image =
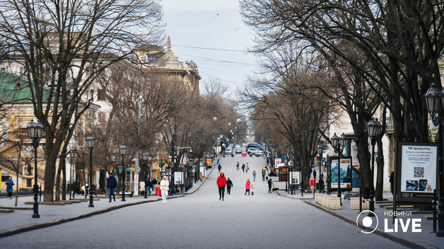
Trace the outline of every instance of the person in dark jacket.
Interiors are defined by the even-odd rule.
[[[231,188],[233,185],[232,180],[231,182],[230,178],[228,178],[227,183],[227,194],[229,194],[230,196],[231,192]]]
[[[324,181],[322,177],[319,181],[319,187],[320,193],[324,193]]]
[[[7,183],[7,193],[9,198],[12,199],[13,188],[14,182],[12,181],[12,177],[8,177],[10,178],[8,179],[6,185]]]
[[[270,177],[268,180],[268,193],[272,193],[272,180]]]
[[[222,167],[219,163],[218,167],[219,173],[221,171]]]
[[[115,196],[115,190],[117,187],[117,181],[115,177],[114,178],[113,173],[110,173],[110,175],[107,181],[107,186],[109,194],[109,202],[111,202],[111,196],[113,196],[114,201],[116,201]]]
[[[236,169],[237,170],[239,170],[239,162],[237,160]]]
[[[245,164],[242,164],[242,169],[244,173],[245,171]]]
[[[219,196],[221,197],[218,199],[224,201],[224,196],[225,186],[227,185],[227,181],[225,177],[223,172],[221,172],[219,177],[217,179],[217,185],[219,189]]]

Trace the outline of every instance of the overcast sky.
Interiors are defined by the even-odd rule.
[[[239,12],[239,5],[238,0],[163,0],[159,2],[163,7],[164,17],[164,21],[167,25],[166,30],[167,35],[171,38],[173,52],[178,56],[180,61],[192,60],[197,63],[198,69],[201,76],[200,86],[202,91],[204,82],[210,78],[219,79],[223,84],[229,88],[230,94],[235,92],[238,87],[242,89],[247,80],[247,77],[253,75],[253,70],[257,69],[256,64],[257,58],[250,53],[241,52],[253,47],[253,36],[252,29],[246,26],[243,22]]]

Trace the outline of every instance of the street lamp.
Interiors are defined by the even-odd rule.
[[[92,179],[93,175],[92,164],[93,147],[94,148],[97,142],[97,141],[93,134],[89,134],[86,138],[86,142],[87,146],[90,150],[90,172],[89,176],[90,180],[89,186],[90,185],[89,189],[90,193],[90,202],[88,207],[94,207],[93,202],[93,184]]]
[[[338,155],[338,196],[340,199],[340,203],[342,207],[342,199],[340,183],[341,183],[340,174],[340,170],[341,156],[344,148],[347,142],[347,139],[343,133],[341,136],[342,137],[337,137],[336,133],[335,132],[333,136],[331,139],[333,148]]]
[[[369,204],[371,213],[370,211],[368,215],[369,216],[374,216],[374,153],[376,141],[376,137],[378,136],[382,129],[382,125],[377,120],[373,119],[372,119],[368,122],[367,127],[368,135],[371,139],[372,151],[371,163],[372,161],[371,176],[371,181],[370,196],[370,200]]]
[[[443,153],[442,154],[443,144],[442,145],[443,136],[442,132],[444,121],[444,91],[440,91],[436,88],[433,82],[425,95],[425,98],[428,110],[431,115],[433,124],[437,127],[439,124],[438,140],[440,144],[439,153],[439,190],[439,202],[438,209],[439,207],[438,218],[438,230],[436,234],[437,237],[444,237],[444,180],[443,173],[444,175]]]
[[[146,178],[146,186],[144,192],[144,198],[148,198],[147,195],[147,187],[148,181],[150,178],[148,176],[150,172],[149,168],[148,167],[149,152],[144,152],[142,156],[144,161],[145,161],[146,166],[145,169],[147,169]]]
[[[70,156],[71,174],[71,191],[70,200],[72,195],[72,199],[75,199],[74,195],[73,186],[73,185],[75,181],[75,168],[74,163],[75,159],[77,156],[77,150],[74,149],[69,152]]]
[[[28,137],[33,140],[33,144],[35,152],[35,183],[33,188],[34,196],[34,204],[33,208],[34,212],[32,216],[32,218],[40,218],[40,216],[38,212],[38,201],[37,203],[38,195],[38,181],[37,160],[37,149],[39,145],[39,142],[42,137],[43,133],[43,126],[40,122],[36,123],[32,121],[28,124],[27,128],[28,132]]]
[[[125,196],[125,187],[126,189],[125,182],[126,170],[124,164],[124,157],[126,153],[127,147],[126,145],[122,143],[123,144],[119,147],[120,153],[122,157],[122,166],[124,173],[123,172],[123,177],[122,190],[122,197],[121,201],[126,201]]]
[[[321,187],[320,183],[321,179],[321,169],[322,163],[323,151],[324,147],[323,149],[323,145],[320,141],[317,146],[317,151],[319,155],[319,173],[318,171],[319,177],[319,191],[321,194]]]

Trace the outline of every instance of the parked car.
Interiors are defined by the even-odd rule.
[[[236,148],[235,151],[236,154],[242,154],[242,149],[240,148]]]
[[[225,154],[228,154],[226,155],[233,153],[233,151],[231,147],[229,147],[225,149]]]

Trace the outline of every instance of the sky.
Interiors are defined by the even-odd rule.
[[[204,83],[210,79],[219,79],[224,86],[228,87],[228,97],[233,98],[238,88],[243,89],[247,81],[247,76],[253,76],[253,71],[258,69],[257,58],[251,53],[244,53],[248,48],[252,49],[254,45],[252,28],[245,25],[239,12],[239,4],[238,0],[163,0],[159,2],[163,7],[164,16],[163,20],[166,24],[166,35],[170,37],[174,54],[178,57],[180,61],[192,60],[197,64],[199,72],[202,78],[200,82],[200,91],[202,92]]]

